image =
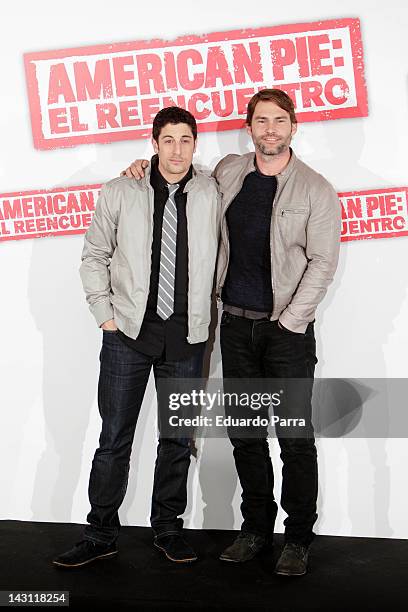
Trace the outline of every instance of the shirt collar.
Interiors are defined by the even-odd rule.
[[[168,191],[168,184],[166,180],[162,175],[159,170],[158,165],[158,156],[154,155],[151,159],[151,166],[150,183],[154,190],[164,190]],[[179,187],[177,191],[183,191],[186,184],[192,177],[193,169],[191,164],[187,173],[179,183]]]

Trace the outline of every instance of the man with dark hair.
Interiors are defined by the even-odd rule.
[[[315,311],[325,294],[336,270],[340,241],[340,207],[337,194],[327,180],[297,158],[289,144],[298,128],[292,99],[280,89],[265,89],[254,95],[247,106],[247,131],[255,145],[255,154],[228,155],[219,162],[213,173],[222,192],[221,216],[221,238],[217,266],[217,294],[223,303],[220,338],[224,379],[265,378],[298,379],[306,381],[305,392],[300,398],[300,406],[287,405],[289,410],[301,410],[307,435],[290,437],[277,430],[283,464],[281,504],[287,515],[285,522],[285,545],[275,570],[279,575],[298,576],[307,572],[308,551],[314,536],[312,529],[317,517],[316,504],[318,487],[317,456],[311,419],[312,384],[316,362],[314,328]],[[221,561],[242,562],[252,558],[272,541],[277,508],[273,492],[274,478],[266,434],[257,438],[230,437],[242,490],[242,512],[244,520],[238,538],[220,555]],[[128,175],[142,176],[145,163],[137,160],[127,171]]]
[[[197,124],[193,115],[188,111],[179,107],[168,107],[158,112],[154,119],[152,127],[152,136],[153,142],[158,143],[161,130],[168,124],[174,124],[183,123],[189,126],[194,140],[195,142],[197,138]],[[157,154],[156,147],[155,150]]]
[[[92,223],[86,234],[80,271],[87,300],[98,325],[103,331],[98,397],[99,410],[102,418],[102,430],[93,461],[89,484],[90,512],[82,541],[52,562],[60,567],[78,567],[98,559],[111,557],[117,553],[116,542],[120,527],[118,512],[126,491],[132,442],[151,368],[157,385],[159,379],[193,379],[201,376],[204,349],[208,334],[212,290],[218,240],[217,215],[219,205],[216,181],[193,168],[192,160],[196,147],[197,128],[194,117],[184,109],[173,107],[161,110],[154,119],[152,143],[156,154],[150,170],[141,182],[122,176],[103,185]],[[164,552],[167,558],[176,562],[192,562],[198,557],[182,535],[182,516],[187,502],[187,477],[190,460],[190,438],[159,438],[153,488],[151,518],[155,546]],[[160,406],[163,396],[158,392],[158,409],[166,410],[169,406]]]

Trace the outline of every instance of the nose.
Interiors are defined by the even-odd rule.
[[[181,156],[181,143],[179,142],[175,142],[174,145],[173,149],[173,153],[178,156]]]

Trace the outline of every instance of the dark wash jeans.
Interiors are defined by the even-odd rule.
[[[156,383],[159,378],[196,378],[201,376],[204,349],[200,350],[196,355],[183,361],[173,362],[145,355],[125,345],[115,331],[103,331],[103,341],[100,356],[100,372],[98,388],[98,402],[102,423],[99,446],[94,455],[89,484],[89,496],[91,510],[87,517],[88,524],[85,529],[85,538],[99,543],[110,544],[117,539],[120,527],[118,510],[126,494],[131,450],[137,421],[152,366]],[[187,478],[190,461],[190,440],[186,438],[163,439],[159,438],[154,476],[151,516],[151,524],[156,537],[169,533],[180,532],[184,523],[179,516],[185,511],[187,500]]]
[[[310,391],[303,401],[302,414],[305,418],[310,436],[292,438],[278,437],[283,465],[282,472],[281,506],[288,515],[285,521],[285,541],[309,545],[314,537],[312,528],[317,518],[316,507],[318,484],[317,455],[311,421],[311,396],[316,359],[313,322],[309,324],[305,334],[297,334],[279,328],[277,321],[247,319],[224,312],[221,321],[221,347],[224,378],[311,378]],[[243,517],[242,531],[272,537],[277,510],[273,492],[274,478],[267,438],[235,438],[231,438],[235,462],[242,489],[242,500],[241,509]]]

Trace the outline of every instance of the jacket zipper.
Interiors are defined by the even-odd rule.
[[[188,332],[187,341],[190,345],[191,335],[190,337],[191,323],[192,318],[191,315],[191,280],[192,276],[191,271],[191,259],[188,247],[188,291],[187,296],[188,318],[187,324]],[[191,236],[190,235],[189,218],[188,212],[189,208],[189,198],[187,193],[185,210],[186,214],[187,233],[187,237]]]
[[[307,211],[304,209],[281,209],[280,214],[281,216],[285,216],[287,214],[303,214]]]
[[[271,223],[270,242],[271,262],[271,278],[272,300],[272,312],[270,318],[272,320],[273,311],[275,307],[275,297],[274,292],[275,286],[273,274],[272,241],[273,236],[272,236],[274,229],[274,220],[273,209],[278,205],[278,201],[282,188],[280,181],[279,175],[276,175],[277,187],[274,199],[272,208]]]
[[[146,276],[146,289],[145,293],[146,297],[144,305],[144,314],[146,311],[147,303],[149,295],[150,282],[151,270],[151,255],[153,243],[153,237],[154,215],[154,191],[150,184],[148,186],[148,199],[150,208],[151,218],[150,229],[149,227],[150,235],[150,256],[148,259],[148,267],[149,265],[148,273]]]
[[[281,188],[278,175],[276,175],[277,187],[275,194],[274,200],[272,204],[271,222],[270,239],[270,245],[271,267],[271,279],[272,301],[272,312],[270,316],[270,320],[272,320],[272,316],[275,304],[274,293],[274,286],[273,269],[272,246],[272,240],[273,228],[274,220],[273,209],[277,204],[278,196],[279,198]]]

